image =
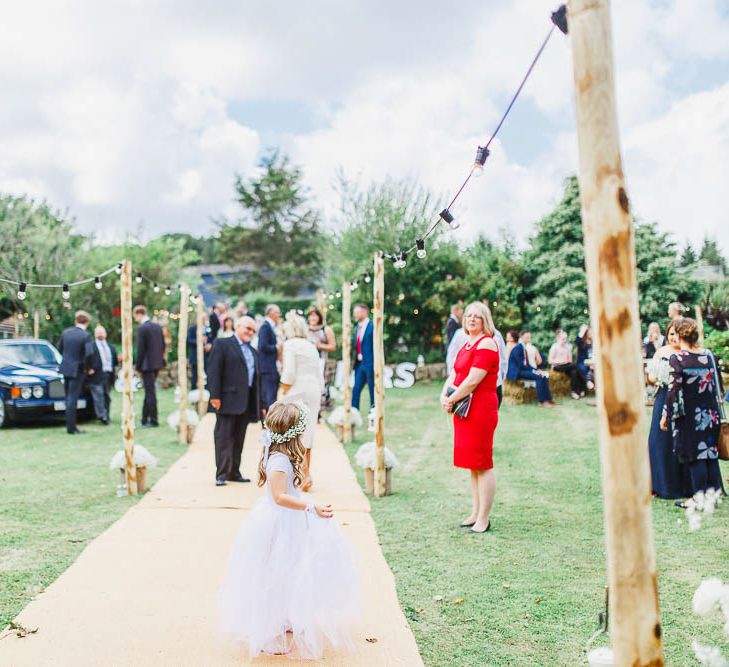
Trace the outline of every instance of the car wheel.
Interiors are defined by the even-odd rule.
[[[4,402],[4,396],[0,393],[0,428],[1,428],[7,425],[8,421],[6,410]]]

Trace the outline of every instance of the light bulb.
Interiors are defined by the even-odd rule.
[[[122,271],[122,263],[118,263],[116,267],[115,272],[118,274],[116,275],[121,275]]]
[[[102,289],[103,285],[100,277],[98,276],[94,278],[94,285],[97,290],[98,290]]]
[[[339,292],[336,292],[335,296],[337,297],[335,298],[341,298],[341,292],[337,291]]]
[[[356,290],[358,288],[359,284],[357,280],[353,280],[351,284],[351,288]]]
[[[450,229],[456,231],[454,230],[458,230],[461,226],[461,224],[459,221],[455,220],[451,223],[450,224]]]
[[[478,146],[474,163],[472,170],[471,175],[477,178],[481,176],[484,170],[483,166],[490,153],[487,147]]]
[[[70,297],[70,292],[69,285],[67,284],[63,284],[62,291],[62,296],[64,300],[68,300]]]
[[[165,294],[166,296],[170,296],[171,294],[171,287],[169,286],[168,285],[165,289]]]
[[[368,284],[371,282],[371,278],[369,273],[366,273],[364,277],[364,282]]]
[[[481,177],[484,172],[484,166],[477,163],[473,165],[472,172],[471,171],[472,176],[476,178]]]
[[[160,289],[159,285],[156,283],[155,282],[153,289],[153,290],[155,293],[159,293]]]
[[[419,259],[425,259],[427,255],[425,248],[425,241],[419,238],[416,242],[417,251],[416,254]]]
[[[46,314],[45,317],[46,320],[49,321],[50,321],[51,317],[50,314]]]
[[[143,280],[143,277],[141,273],[137,273],[136,278],[136,282],[139,284],[141,284]]]
[[[27,287],[26,283],[21,282],[18,287],[17,296],[20,301],[25,300],[27,295],[26,292],[26,287]]]
[[[451,212],[447,208],[440,212],[439,217],[445,222],[449,225],[452,230],[456,230],[461,227],[458,221],[457,222]]]

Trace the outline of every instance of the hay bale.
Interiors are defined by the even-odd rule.
[[[415,370],[415,381],[427,381],[429,378],[429,371],[427,366],[418,366]]]
[[[447,368],[445,363],[436,363],[428,365],[428,374],[431,379],[442,379],[447,377]]]
[[[505,379],[503,383],[503,402],[510,405],[524,404],[536,402],[536,386],[525,386],[524,382],[520,380],[516,381],[512,381]]]
[[[561,371],[550,370],[549,375],[549,385],[553,397],[566,397],[570,396],[571,390],[571,385],[569,375]]]

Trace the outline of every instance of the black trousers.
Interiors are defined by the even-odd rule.
[[[85,377],[83,374],[76,377],[64,377],[65,401],[65,406],[66,426],[69,433],[77,430],[77,403],[81,393]]]
[[[243,447],[247,426],[250,420],[248,413],[238,414],[223,414],[217,413],[214,431],[215,454],[216,464],[216,479],[230,480],[240,475],[240,467]]]
[[[156,380],[158,371],[142,371],[142,379],[145,393],[144,398],[142,414],[142,424],[158,424],[158,417],[156,393]]]
[[[571,391],[579,394],[582,391],[584,391],[585,387],[584,383],[576,365],[572,363],[566,363],[553,366],[554,371],[562,372],[568,375],[570,379]]]
[[[503,394],[502,385],[498,385],[496,389],[496,393],[498,400],[498,409],[501,406],[503,398]]]
[[[104,399],[106,408],[107,416],[111,417],[110,416],[111,392],[114,385],[115,377],[113,372],[103,372],[104,378],[103,382],[104,392]]]

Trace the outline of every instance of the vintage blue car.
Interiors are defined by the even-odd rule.
[[[0,428],[12,422],[39,421],[55,417],[63,417],[65,413],[65,394],[63,378],[58,369],[62,356],[54,346],[45,340],[20,338],[0,340]],[[88,390],[84,390],[78,402],[79,418],[91,416],[92,404]]]

